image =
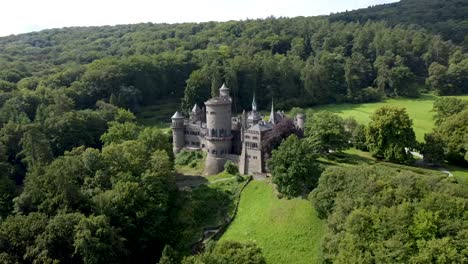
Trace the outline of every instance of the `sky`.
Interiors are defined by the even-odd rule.
[[[272,15],[276,17],[282,16],[286,17],[322,15],[356,9],[384,3],[396,2],[396,0],[163,0],[33,0],[1,0],[0,31],[0,36],[23,33],[45,29],[75,26],[93,26],[140,23],[140,22],[167,23],[217,21],[239,20],[259,18],[264,18]]]

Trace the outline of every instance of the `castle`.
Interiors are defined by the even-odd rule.
[[[269,120],[265,120],[258,112],[254,94],[251,111],[246,114],[245,109],[240,116],[233,117],[231,111],[232,99],[229,94],[229,89],[223,84],[219,91],[219,96],[210,99],[204,103],[205,107],[201,108],[195,104],[187,119],[178,111],[172,116],[173,148],[174,154],[179,153],[182,149],[203,150],[207,153],[205,168],[205,174],[210,175],[216,174],[223,171],[225,162],[230,160],[239,165],[239,173],[252,175],[259,174],[265,173],[265,163],[264,156],[261,150],[262,140],[267,132],[273,129],[273,127],[285,117],[284,112],[274,111],[273,101]],[[295,118],[295,124],[300,129],[304,129],[305,117],[303,114],[298,114]]]

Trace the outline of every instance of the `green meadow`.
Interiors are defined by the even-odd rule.
[[[276,194],[273,186],[267,181],[252,181],[245,189],[242,193],[237,216],[220,240],[249,241],[253,241],[261,248],[268,264],[281,263],[320,263],[322,239],[324,232],[324,224],[317,216],[310,201],[298,198],[294,199],[279,199]]]
[[[422,141],[425,133],[430,133],[434,125],[434,119],[433,121],[434,112],[432,112],[433,104],[437,97],[437,96],[425,94],[419,98],[411,99],[407,98],[389,99],[382,102],[358,104],[345,104],[327,105],[310,108],[313,111],[327,110],[339,114],[344,118],[353,117],[359,122],[366,125],[370,120],[370,117],[376,109],[386,105],[402,107],[406,108],[408,114],[413,121],[413,127],[418,141]],[[457,97],[468,101],[468,95],[458,96]]]

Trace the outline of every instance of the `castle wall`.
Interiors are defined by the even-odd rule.
[[[223,104],[221,105],[207,105],[206,107],[207,131],[208,136],[213,137],[223,137],[231,135],[231,104]]]
[[[224,164],[225,164],[227,160],[225,157],[221,157],[209,155],[207,155],[205,163],[205,169],[204,173],[207,175],[214,175],[224,170]]]
[[[220,156],[231,153],[231,141],[229,140],[218,140],[215,139],[211,140],[205,140],[205,148],[208,154],[214,156]]]
[[[184,140],[184,144],[186,147],[197,148],[201,148],[202,146],[201,140],[199,136],[193,135],[191,135],[185,134]]]

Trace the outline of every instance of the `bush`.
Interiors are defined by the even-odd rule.
[[[378,88],[369,87],[367,88],[365,88],[359,91],[355,97],[353,98],[353,102],[358,103],[377,102],[381,101],[383,96],[382,92],[377,89]]]
[[[238,174],[238,166],[231,161],[227,161],[224,166],[225,171],[228,173],[233,175]]]
[[[181,165],[183,166],[188,165],[191,167],[195,167],[198,161],[199,160],[203,158],[203,155],[201,151],[192,151],[182,150],[177,156],[176,154],[175,163],[177,165]]]

